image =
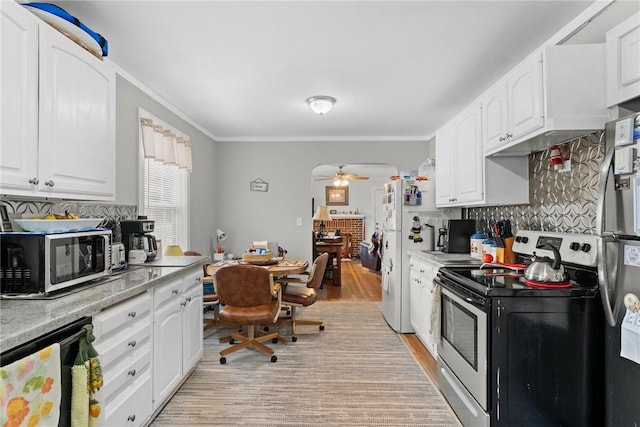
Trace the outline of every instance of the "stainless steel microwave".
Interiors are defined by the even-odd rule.
[[[110,246],[111,242],[111,230],[94,230],[90,231],[49,234],[41,233],[0,233],[0,293],[5,294],[46,294],[112,274],[111,273]]]

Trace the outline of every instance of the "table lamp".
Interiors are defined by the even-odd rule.
[[[184,252],[183,251],[179,245],[168,245],[164,253],[164,255],[169,256],[184,256]]]
[[[227,236],[225,232],[217,228],[216,233],[216,242],[217,244],[213,259],[214,258],[215,261],[223,260],[224,258],[224,251],[219,243],[225,240],[226,240]]]
[[[312,220],[318,220],[320,221],[318,237],[321,238],[325,236],[325,226],[324,221],[332,221],[332,218],[329,213],[326,206],[318,206],[318,207]]]

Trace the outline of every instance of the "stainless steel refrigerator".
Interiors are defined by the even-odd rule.
[[[599,194],[597,207],[596,230],[600,237],[598,245],[598,270],[601,294],[607,325],[605,343],[605,413],[607,426],[640,426],[640,164],[636,161],[640,151],[640,112],[609,123],[605,126],[605,157],[600,171]]]

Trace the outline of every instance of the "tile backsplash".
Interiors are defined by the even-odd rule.
[[[114,241],[121,241],[121,235],[119,225],[120,220],[137,218],[137,206],[113,205],[108,205],[96,203],[80,202],[56,202],[44,200],[37,201],[29,200],[17,200],[6,198],[1,198],[0,204],[6,206],[10,217],[14,216],[19,217],[23,214],[40,214],[45,215],[51,213],[63,214],[66,212],[72,213],[82,218],[102,218],[105,220],[98,226],[112,229]]]
[[[595,233],[596,206],[599,175],[599,169],[604,157],[604,146],[600,139],[601,131],[563,144],[563,152],[571,155],[571,172],[557,172],[550,167],[550,150],[529,154],[529,179],[530,205],[511,205],[487,207],[469,208],[467,213],[469,218],[476,219],[480,229],[487,231],[487,222],[505,219],[511,220],[514,230],[525,229],[591,234]]]

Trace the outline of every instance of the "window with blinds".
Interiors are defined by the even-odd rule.
[[[150,219],[155,220],[155,229],[154,234],[157,239],[161,239],[163,248],[169,245],[180,245],[185,251],[188,246],[187,224],[188,216],[188,201],[187,197],[188,191],[188,172],[173,165],[169,165],[145,158],[144,163],[144,214]]]

